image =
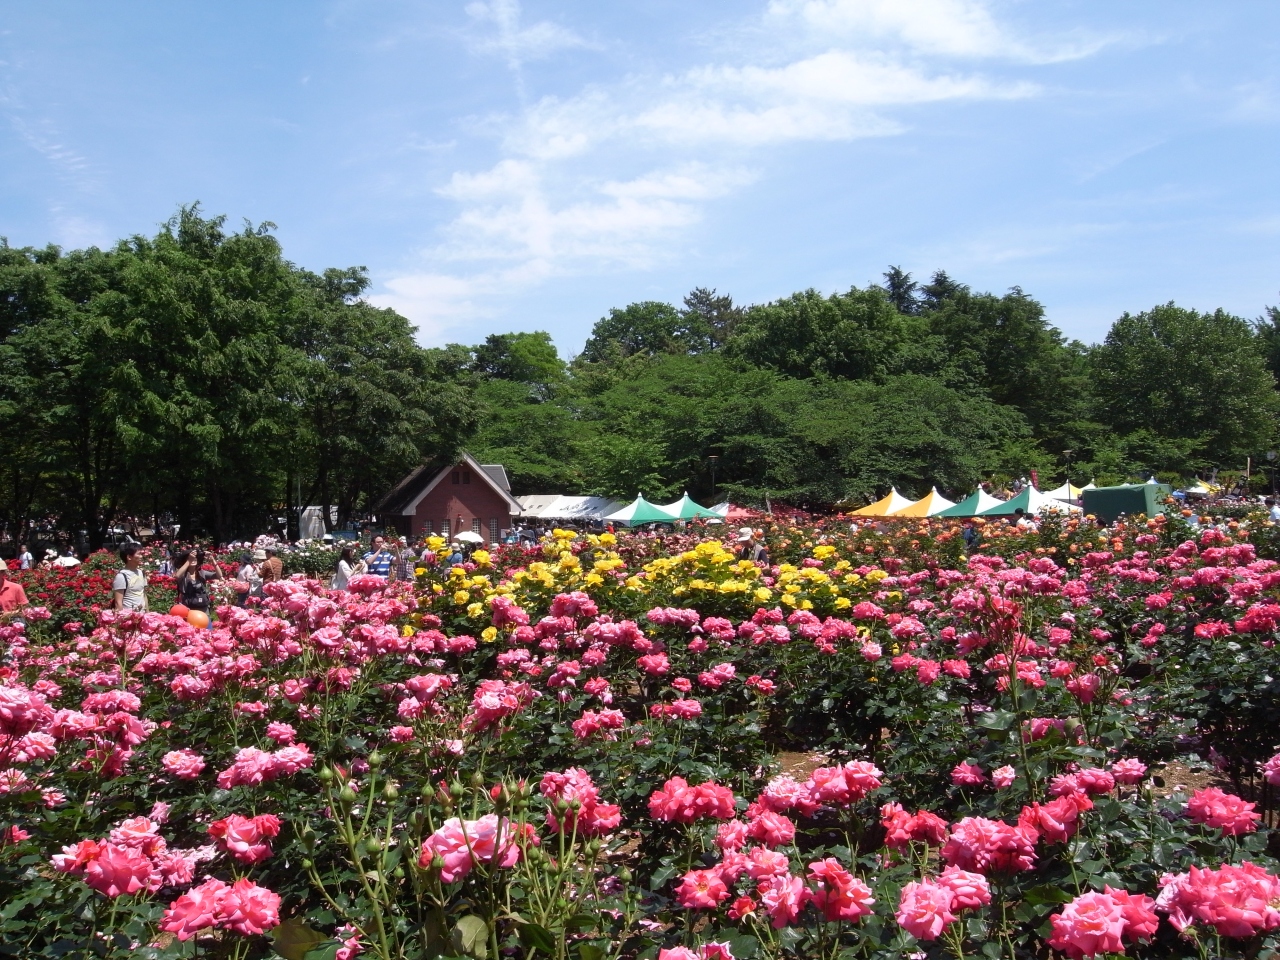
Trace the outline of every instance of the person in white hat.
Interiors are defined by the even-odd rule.
[[[752,527],[740,527],[735,541],[737,545],[736,554],[740,560],[749,560],[762,567],[769,566],[769,559],[768,552],[764,545],[757,540],[755,532]]]

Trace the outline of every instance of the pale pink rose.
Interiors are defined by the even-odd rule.
[[[179,779],[190,780],[198,778],[201,772],[207,764],[201,755],[189,749],[183,749],[176,751],[170,751],[163,756],[161,763],[165,770],[173,776]]]
[[[84,869],[85,882],[93,889],[109,897],[134,894],[150,887],[155,879],[155,872],[151,860],[136,849],[107,842],[100,847],[97,857],[88,863]]]
[[[781,929],[794,923],[811,895],[803,879],[789,874],[785,874],[763,881],[760,886],[761,903],[771,918],[771,925],[776,929]]]
[[[1053,934],[1048,941],[1050,945],[1074,958],[1095,957],[1103,954],[1123,952],[1124,910],[1114,898],[1107,894],[1092,892],[1083,894],[1064,906],[1062,912],[1051,917]]]
[[[899,906],[895,916],[900,926],[910,934],[920,940],[928,941],[937,939],[946,927],[957,919],[951,911],[953,896],[949,888],[929,880],[907,883],[902,889]]]
[[[1128,785],[1134,785],[1142,782],[1147,771],[1147,766],[1135,758],[1127,758],[1115,762],[1111,767],[1111,771],[1117,783]]]
[[[1012,785],[1016,778],[1016,769],[1010,765],[1005,765],[993,770],[991,776],[993,784],[997,789],[1004,789]]]
[[[963,870],[954,866],[947,866],[938,878],[938,883],[948,889],[952,895],[951,909],[978,909],[991,903],[991,893],[989,883],[983,875]]]

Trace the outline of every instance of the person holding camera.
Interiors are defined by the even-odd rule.
[[[197,610],[208,613],[210,604],[208,585],[210,581],[224,578],[215,561],[213,572],[204,569],[206,553],[203,547],[196,547],[194,551],[188,550],[175,558],[175,579],[177,584],[178,602],[191,610]]]

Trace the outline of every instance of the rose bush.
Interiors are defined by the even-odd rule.
[[[1245,528],[1193,530],[1177,518],[1099,529],[1084,522],[1045,523],[1035,534],[988,527],[981,549],[964,557],[957,525],[913,520],[884,532],[839,523],[770,529],[773,567],[740,561],[705,530],[661,537],[555,534],[541,544],[476,552],[466,565],[423,568],[415,584],[355,577],[345,593],[302,575],[272,585],[246,608],[220,607],[209,631],[161,613],[117,615],[69,597],[73,610],[0,627],[0,955],[313,957],[661,957],[1148,956],[1256,955],[1275,946],[1280,909],[1269,786],[1280,777],[1274,682],[1280,565],[1257,556]],[[1185,790],[1157,779],[1170,760],[1211,770],[1216,781]]]

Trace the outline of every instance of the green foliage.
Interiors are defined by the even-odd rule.
[[[451,446],[475,425],[468,392],[436,373],[432,354],[415,345],[409,321],[357,299],[369,283],[362,267],[309,274],[286,261],[268,223],[229,234],[223,217],[204,218],[197,206],[185,207],[153,237],[134,236],[111,249],[70,252],[0,247],[0,407],[11,427],[0,442],[4,473],[0,517],[21,529],[32,516],[54,512],[67,527],[85,529],[96,547],[118,514],[172,512],[185,530],[213,532],[219,539],[263,530],[266,518],[301,492],[312,502],[338,505],[340,521],[378,495],[430,450]]]

